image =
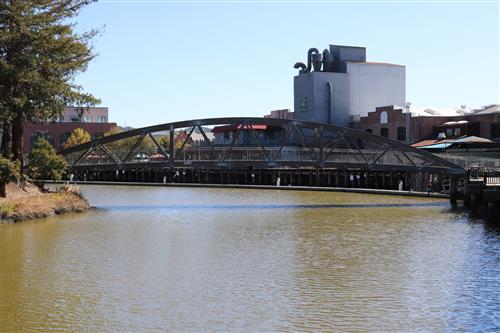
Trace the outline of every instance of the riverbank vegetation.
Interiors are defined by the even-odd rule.
[[[67,106],[73,106],[83,113],[86,108],[100,103],[99,99],[86,92],[75,81],[75,77],[86,70],[89,63],[95,56],[91,41],[99,32],[98,30],[82,31],[77,29],[73,20],[83,8],[96,0],[64,0],[54,1],[46,0],[34,1],[21,0],[17,1],[3,1],[0,5],[0,171],[0,212],[1,220],[18,221],[57,214],[68,211],[79,211],[88,209],[88,202],[80,196],[77,190],[67,188],[58,193],[49,193],[43,189],[40,181],[47,179],[60,180],[66,168],[66,161],[57,155],[51,144],[44,140],[38,140],[28,156],[23,146],[23,128],[28,123],[45,122],[54,120],[60,117]],[[69,144],[76,144],[89,138],[76,133]]]
[[[22,188],[15,183],[10,183],[6,185],[6,197],[0,199],[0,223],[18,222],[51,216],[53,215],[74,212],[83,212],[90,208],[88,201],[80,195],[78,188],[71,186],[62,187],[60,191],[53,193],[43,191],[37,186],[28,183]]]
[[[28,156],[28,162],[26,170],[29,178],[34,181],[37,182],[41,180],[61,180],[67,166],[66,160],[62,157],[58,155],[52,145],[46,140],[40,137],[37,140]]]
[[[59,192],[49,192],[44,189],[41,180],[49,179],[60,180],[66,168],[67,164],[63,158],[57,155],[55,150],[45,139],[39,138],[28,156],[28,163],[23,173],[19,163],[0,157],[0,223],[24,221],[69,212],[81,212],[90,208],[88,202],[81,196],[77,187],[73,186],[63,186]]]
[[[5,158],[0,155],[0,197],[6,197],[6,184],[10,182],[17,181],[20,177],[20,165],[17,161],[13,161]]]

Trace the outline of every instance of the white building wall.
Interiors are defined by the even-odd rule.
[[[387,64],[365,63],[347,62],[347,71],[349,78],[349,113],[353,116],[367,116],[368,112],[373,111],[377,107],[391,105],[405,105],[406,101],[405,90],[405,67],[399,65]]]

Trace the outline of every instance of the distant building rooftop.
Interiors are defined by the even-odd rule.
[[[500,111],[500,105],[492,104],[494,105],[488,105],[483,107],[483,108],[476,110],[475,110],[474,114],[484,114],[499,113]]]
[[[412,116],[424,116],[431,117],[435,116],[440,117],[447,116],[451,117],[453,116],[476,115],[489,114],[496,113],[500,113],[500,105],[494,104],[479,108],[475,108],[464,105],[457,107],[452,108],[436,107],[427,107],[411,106],[410,109]],[[404,112],[404,106],[393,105],[394,109],[403,109]]]

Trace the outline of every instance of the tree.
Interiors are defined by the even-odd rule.
[[[18,162],[10,160],[1,156],[0,157],[0,197],[5,197],[6,195],[5,188],[6,184],[12,181],[17,181],[20,176],[20,165]]]
[[[108,143],[105,144],[107,148],[113,151],[118,151],[127,152],[132,149],[139,138],[139,136],[136,136],[128,138]],[[146,135],[142,141],[136,149],[139,150],[150,150],[156,148],[155,144],[149,135]],[[109,131],[104,134],[104,136],[108,136],[124,132],[123,128],[115,127]]]
[[[182,146],[184,142],[188,135],[184,132],[178,132],[180,133],[176,133],[174,140],[174,148],[179,150]],[[166,136],[162,136],[158,141],[158,143],[165,151],[169,151],[170,147],[170,137],[171,136],[167,135]],[[184,148],[191,146],[193,140],[189,140],[184,144]]]
[[[65,149],[85,143],[91,141],[91,136],[88,132],[83,129],[79,128],[74,129],[68,138],[63,144],[63,148]]]
[[[170,148],[170,140],[169,136],[162,136],[159,140],[158,142],[161,147],[166,151],[168,151]]]
[[[57,180],[61,180],[63,174],[67,166],[67,162],[60,156],[56,152],[52,145],[46,140],[40,137],[35,143],[28,157],[27,175],[34,180],[43,180],[48,179]]]
[[[83,92],[82,87],[72,82],[76,75],[84,71],[89,63],[95,56],[90,42],[99,31],[93,30],[79,34],[74,31],[75,25],[70,20],[79,14],[81,9],[96,0],[0,0],[0,118],[3,122],[4,140],[12,140],[11,146],[8,142],[1,142],[4,152],[9,151],[14,158],[22,162],[22,149],[23,123],[42,121],[60,116],[66,106],[71,105],[82,109],[97,104],[99,100],[90,94]]]

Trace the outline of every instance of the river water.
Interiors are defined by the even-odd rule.
[[[82,186],[83,193],[97,209],[81,214],[60,216],[38,221],[0,226],[1,238],[0,332],[19,331],[257,331],[433,331],[500,332],[500,231],[479,221],[470,220],[464,213],[451,212],[447,201],[438,200],[342,193],[226,189],[102,186]]]

